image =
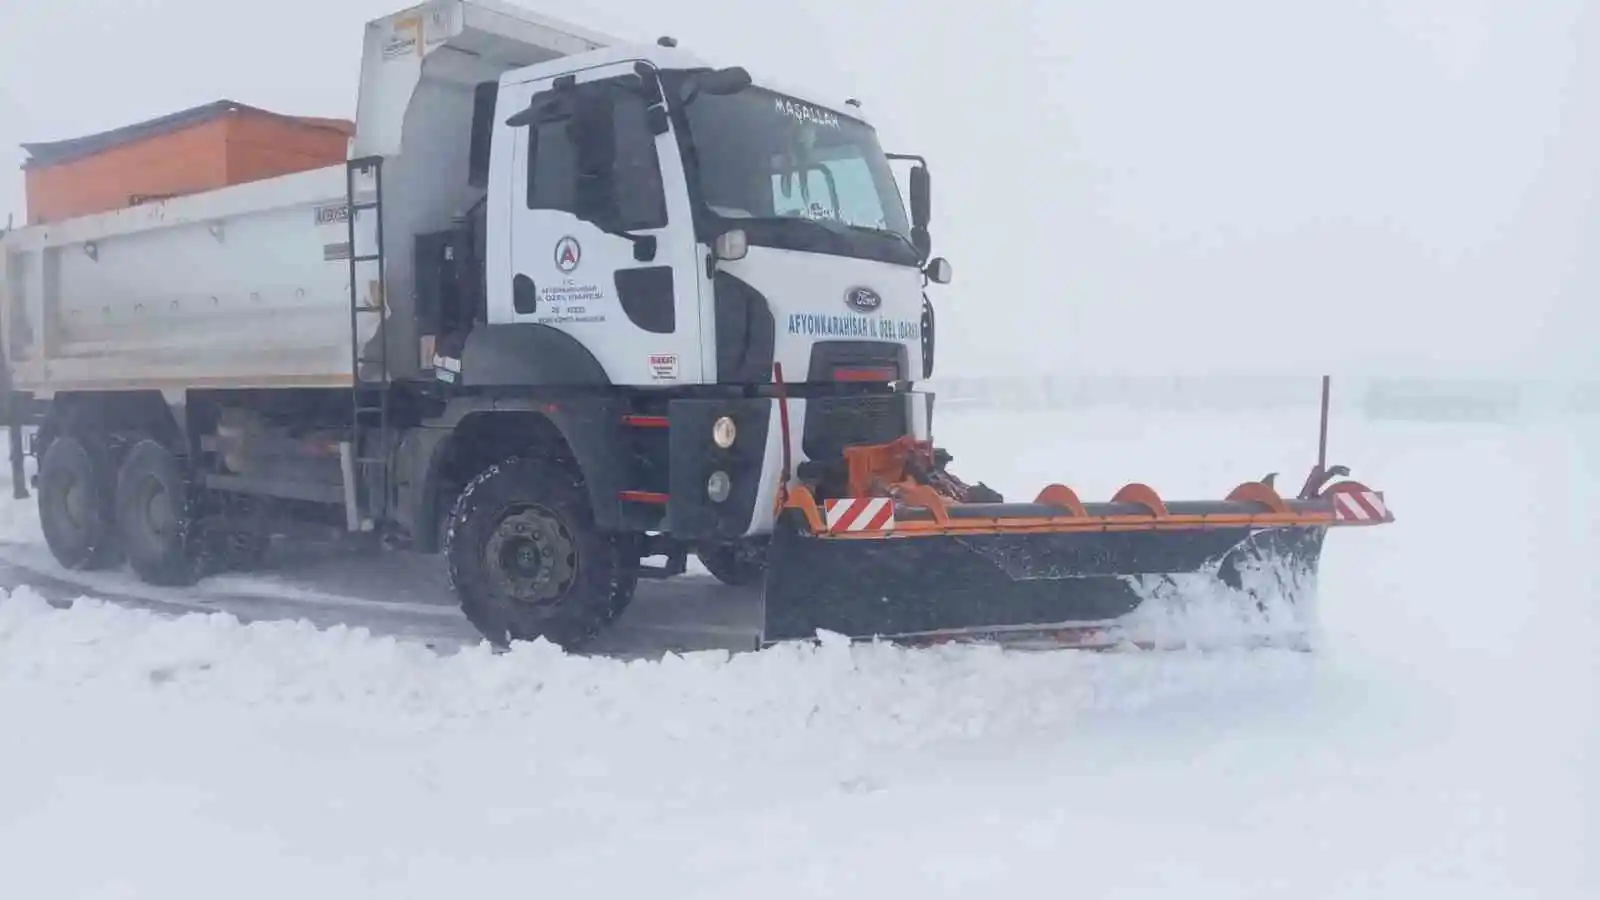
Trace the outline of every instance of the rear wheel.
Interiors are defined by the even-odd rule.
[[[143,582],[166,586],[192,585],[200,577],[199,566],[190,541],[193,521],[193,505],[188,481],[176,456],[158,441],[142,440],[129,450],[119,470],[116,493],[116,525],[130,565]]]
[[[732,586],[743,586],[758,583],[765,576],[767,546],[765,542],[741,541],[698,547],[696,554],[700,561],[711,574],[724,584]]]
[[[75,570],[95,570],[113,567],[121,561],[121,555],[114,527],[114,482],[108,454],[101,442],[66,434],[51,442],[40,460],[37,497],[41,528],[52,555],[65,568]]]
[[[463,490],[453,511],[445,545],[451,581],[467,618],[487,639],[498,645],[543,638],[570,651],[582,646],[620,613],[632,596],[637,577],[637,544],[631,536],[602,533],[596,528],[581,477],[567,467],[542,459],[514,458],[488,468]]]

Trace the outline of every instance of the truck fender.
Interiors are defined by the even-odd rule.
[[[461,354],[461,386],[467,388],[536,387],[543,386],[610,386],[610,380],[603,367],[587,347],[571,335],[549,326],[536,323],[504,323],[475,326],[466,337]]]
[[[513,455],[548,455],[566,459],[577,467],[584,479],[597,525],[604,530],[635,530],[624,521],[620,496],[626,471],[625,446],[619,435],[625,402],[605,394],[556,398],[499,398],[471,397],[455,398],[448,402],[444,415],[408,432],[397,451],[397,519],[410,532],[417,552],[438,552],[440,527],[461,487],[488,467]]]
[[[154,438],[182,457],[189,452],[185,423],[186,413],[183,404],[169,405],[159,391],[129,391],[125,392],[79,392],[58,394],[50,403],[35,441],[36,451],[41,454],[51,441],[61,434],[73,434],[82,439],[109,442],[119,435],[125,437],[141,435]]]

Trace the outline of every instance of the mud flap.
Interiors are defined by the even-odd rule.
[[[1007,640],[1054,634],[1060,644],[1090,643],[1116,633],[1122,624],[1150,615],[1145,624],[1159,625],[1165,616],[1184,614],[1186,605],[1216,601],[1266,610],[1295,606],[1310,598],[1325,528],[1313,526],[1122,530],[885,533],[858,537],[814,533],[793,510],[785,510],[774,531],[764,589],[763,644],[815,638],[820,629],[860,640],[878,638],[910,643],[952,639]]]

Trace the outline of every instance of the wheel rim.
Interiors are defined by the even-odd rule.
[[[501,520],[485,545],[485,564],[495,587],[516,602],[543,607],[551,605],[564,597],[576,580],[578,572],[577,540],[559,516],[541,507],[525,507],[516,510]]]
[[[140,536],[155,550],[166,545],[178,531],[177,512],[170,493],[158,478],[146,477],[139,480],[130,510],[137,518],[140,529]]]
[[[61,510],[63,517],[71,529],[80,534],[87,531],[92,513],[91,508],[90,488],[83,480],[73,475],[65,475],[63,479],[61,502]]]

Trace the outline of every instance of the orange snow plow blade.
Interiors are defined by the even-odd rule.
[[[849,448],[832,470],[813,470],[782,489],[764,589],[763,644],[816,638],[820,632],[909,643],[979,640],[1013,644],[1078,647],[1164,643],[1163,627],[1220,599],[1227,618],[1254,617],[1296,642],[1305,632],[1304,609],[1311,598],[1324,537],[1329,528],[1392,523],[1383,494],[1352,480],[1329,484],[1334,475],[1319,461],[1298,497],[1284,498],[1268,480],[1243,482],[1219,500],[1168,501],[1144,483],[1127,484],[1107,502],[1085,502],[1066,485],[1049,484],[1030,502],[1007,502],[981,485],[969,487],[945,471],[942,450],[904,437],[893,443]],[[1287,624],[1264,619],[1287,615]]]

